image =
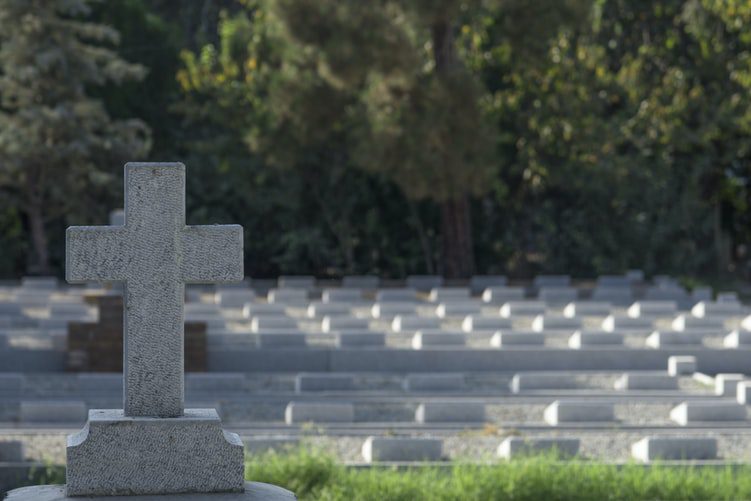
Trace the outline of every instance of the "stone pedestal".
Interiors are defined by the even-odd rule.
[[[242,492],[244,488],[244,448],[239,436],[222,430],[219,416],[214,409],[186,409],[183,417],[170,418],[128,417],[119,409],[89,410],[89,420],[81,431],[68,437],[67,450],[67,496],[111,496],[165,494]]]
[[[53,485],[26,487],[14,490],[8,493],[6,501],[133,501],[296,501],[295,495],[287,490],[267,484],[255,482],[246,482],[244,486],[244,492],[238,493],[208,494],[185,494],[163,495],[129,496],[112,498],[113,497],[69,497],[66,493],[66,487],[62,485]]]

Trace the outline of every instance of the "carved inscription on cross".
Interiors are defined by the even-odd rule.
[[[91,281],[124,281],[124,411],[126,416],[181,417],[184,407],[184,283],[239,282],[243,277],[243,241],[242,226],[235,225],[185,226],[185,166],[180,163],[127,163],[125,167],[125,225],[119,226],[69,227],[66,234],[66,279],[71,283]]]

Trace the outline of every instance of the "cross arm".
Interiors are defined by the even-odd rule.
[[[187,283],[207,283],[238,282],[244,278],[243,257],[243,228],[239,225],[204,225],[200,226],[186,226],[182,234],[183,262],[183,281]]]
[[[79,283],[89,281],[124,281],[127,261],[126,242],[124,235],[124,227],[116,226],[76,226],[67,228],[66,235],[66,280],[70,283]]]

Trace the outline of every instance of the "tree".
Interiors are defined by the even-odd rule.
[[[26,221],[33,250],[27,272],[47,274],[51,272],[48,229],[51,224],[59,223],[67,214],[86,222],[95,206],[102,204],[124,159],[137,159],[145,155],[149,147],[149,128],[139,120],[112,120],[100,100],[90,97],[89,90],[110,81],[117,83],[143,78],[146,68],[130,64],[118,57],[111,47],[118,42],[118,33],[107,26],[85,21],[90,9],[87,0],[0,0],[0,186],[4,195],[16,201]]]

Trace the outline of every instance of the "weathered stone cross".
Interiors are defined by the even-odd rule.
[[[101,281],[120,281],[125,283],[124,302],[124,412],[126,416],[177,417],[184,413],[184,284],[239,281],[243,278],[243,242],[242,227],[238,225],[185,226],[185,166],[180,163],[128,163],[125,167],[125,224],[121,226],[69,227],[66,236],[66,279],[70,282]]]

